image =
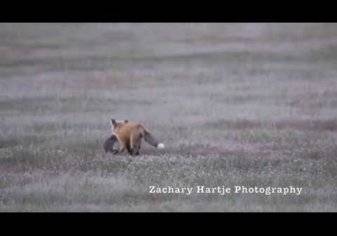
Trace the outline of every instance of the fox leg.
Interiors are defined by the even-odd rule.
[[[128,144],[126,144],[123,142],[119,142],[120,147],[119,148],[119,153],[123,153],[127,148],[128,151]]]
[[[131,136],[130,143],[131,155],[139,155],[139,153],[141,142],[141,136],[140,134],[136,134]]]
[[[126,148],[129,154],[132,155],[133,151],[132,153],[132,150],[128,144],[127,148]]]
[[[126,148],[125,147],[124,145],[121,145],[119,151],[117,152],[121,153],[124,152]]]
[[[130,142],[127,142],[125,145],[125,147],[126,149],[129,154],[133,154],[132,153]]]
[[[118,136],[116,134],[117,141],[118,139],[119,147],[119,151],[118,149],[117,153],[123,153],[126,149],[129,153],[130,152],[129,149],[129,143],[125,143],[125,141]]]
[[[139,155],[140,146],[141,140],[140,140],[138,141],[134,144],[134,145],[132,149],[132,154],[135,155]]]
[[[125,144],[121,142],[120,145],[120,149],[119,147],[118,153],[123,153],[126,149],[130,155],[131,153],[131,149],[129,144]]]

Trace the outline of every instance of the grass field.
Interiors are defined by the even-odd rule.
[[[337,211],[337,24],[97,24],[28,24],[0,24],[0,211],[324,211]],[[102,146],[110,131],[110,117],[141,122],[167,147],[163,150],[155,149],[147,144],[143,144],[140,156],[116,155],[105,155]],[[193,194],[189,196],[175,194],[157,195],[148,193],[149,185],[168,186],[231,186],[235,185],[256,186],[303,186],[303,193],[299,196],[248,194],[222,196]]]

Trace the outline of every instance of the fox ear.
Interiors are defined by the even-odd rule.
[[[117,124],[117,123],[115,119],[111,119],[111,123],[113,126],[114,128]]]

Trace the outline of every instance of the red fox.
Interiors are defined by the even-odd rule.
[[[141,146],[142,137],[148,143],[153,146],[157,148],[162,149],[165,147],[163,143],[159,143],[148,130],[144,128],[141,124],[133,122],[127,120],[119,121],[114,120],[116,119],[111,119],[111,123],[112,135],[115,135],[119,143],[119,153],[122,153],[126,149],[130,155],[139,155],[139,151]]]

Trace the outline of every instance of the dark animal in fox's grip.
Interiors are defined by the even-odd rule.
[[[103,146],[105,153],[111,152],[112,154],[116,154],[118,153],[118,149],[114,149],[114,146],[118,140],[116,136],[114,135],[112,135],[108,138],[107,138],[103,145]]]

